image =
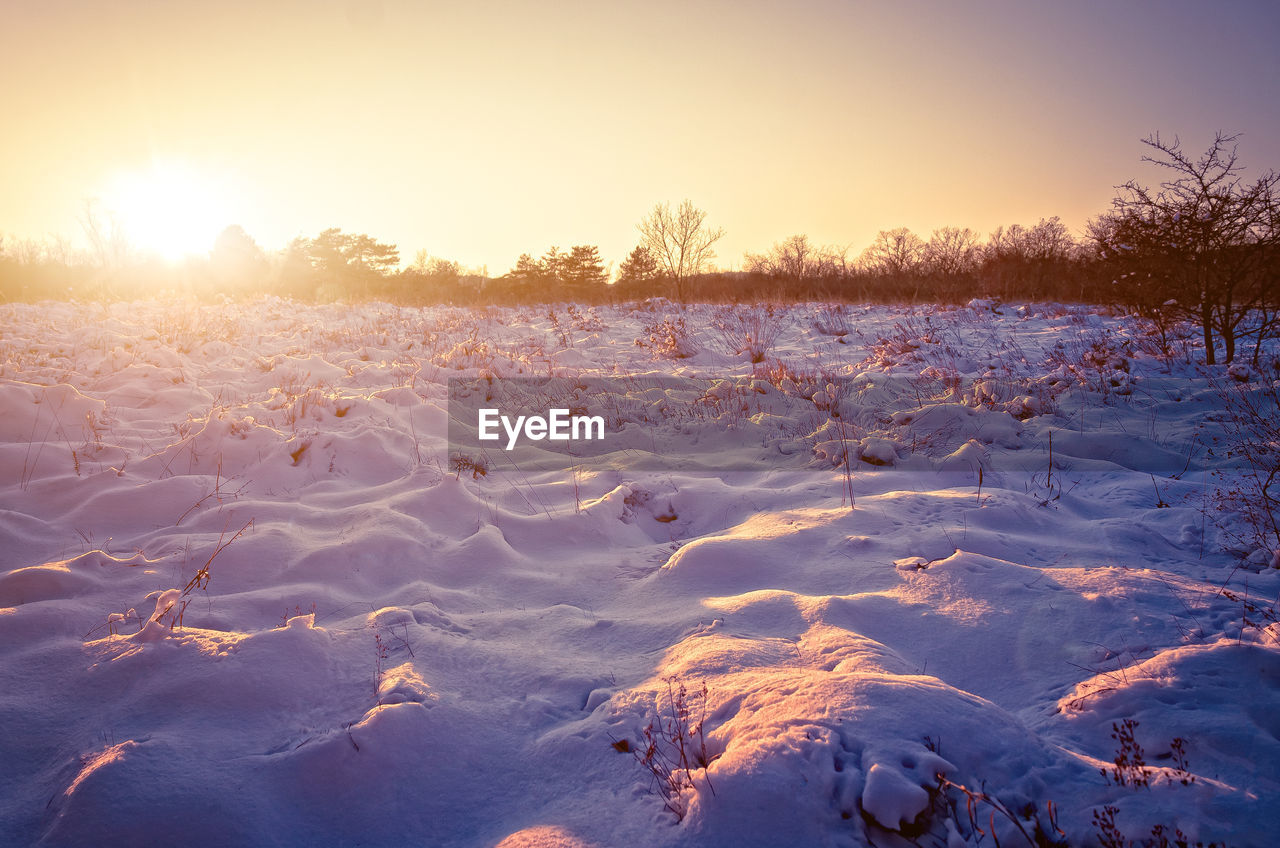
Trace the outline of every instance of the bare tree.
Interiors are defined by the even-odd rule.
[[[113,212],[101,213],[97,199],[86,199],[83,204],[80,223],[89,245],[94,262],[100,270],[115,270],[123,266],[130,257],[131,245],[124,229]]]
[[[1057,215],[1047,219],[1043,218],[1027,232],[1027,254],[1032,260],[1042,262],[1061,262],[1069,259],[1078,246],[1076,242]]]
[[[923,255],[923,265],[929,273],[953,276],[972,272],[976,268],[979,255],[979,235],[969,228],[943,227],[934,231],[925,247]]]
[[[1243,182],[1236,144],[1238,136],[1218,133],[1209,149],[1196,160],[1185,154],[1176,136],[1171,143],[1154,134],[1142,142],[1154,151],[1142,159],[1173,172],[1156,190],[1131,180],[1120,187],[1110,212],[1091,222],[1090,233],[1102,259],[1116,266],[1126,297],[1137,305],[1172,302],[1177,311],[1200,325],[1208,364],[1215,364],[1215,333],[1222,338],[1226,362],[1233,360],[1239,336],[1267,333],[1267,323],[1248,325],[1260,307],[1275,302],[1275,258],[1280,248],[1280,212],[1276,192],[1280,184],[1280,175],[1269,170],[1251,184]]]
[[[706,212],[694,206],[690,200],[685,199],[674,213],[668,204],[657,204],[647,217],[638,224],[642,243],[656,260],[663,271],[674,282],[676,299],[685,300],[687,280],[701,272],[715,256],[712,246],[724,235],[723,229],[708,227],[705,222]]]
[[[997,286],[1003,297],[1040,297],[1048,290],[1050,278],[1061,278],[1079,246],[1057,215],[1040,221],[1030,229],[1019,224],[995,228],[981,252],[981,262],[984,278]]]
[[[1030,229],[1016,223],[1008,227],[998,227],[991,235],[984,252],[987,260],[1012,259],[1029,262],[1038,260],[1047,261],[1061,261],[1067,259],[1075,247],[1075,241],[1057,216],[1042,220]]]
[[[847,248],[819,247],[810,242],[806,235],[798,234],[774,244],[768,253],[762,254],[747,253],[744,258],[744,269],[749,272],[763,274],[771,277],[801,281],[848,276]]]
[[[903,276],[919,272],[924,258],[925,244],[919,237],[908,229],[904,227],[886,231],[880,231],[871,245],[863,251],[859,261],[865,270],[888,276]]]

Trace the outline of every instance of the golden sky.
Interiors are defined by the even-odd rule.
[[[793,233],[860,251],[879,230],[905,225],[924,235],[945,224],[990,229],[1058,214],[1075,231],[1110,202],[1115,184],[1140,175],[1141,138],[1159,129],[1201,150],[1217,129],[1244,132],[1240,152],[1252,175],[1280,164],[1280,4],[1265,2],[834,2],[393,2],[89,2],[8,0],[0,13],[0,75],[5,113],[0,142],[0,233],[12,236],[80,235],[77,215],[88,196],[109,207],[156,205],[172,193],[201,199],[199,204],[174,202],[161,214],[131,211],[139,227],[209,244],[224,224],[239,223],[268,250],[332,225],[397,243],[406,262],[419,249],[500,275],[522,251],[539,255],[552,245],[593,244],[615,265],[637,243],[636,222],[657,202],[690,198],[727,232],[717,252],[722,268]]]

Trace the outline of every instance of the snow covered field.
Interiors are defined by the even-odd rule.
[[[1238,846],[1275,845],[1280,818],[1280,653],[1267,618],[1280,587],[1269,551],[1231,548],[1238,531],[1214,506],[1215,470],[1234,473],[1212,442],[1227,372],[1158,359],[1136,324],[1075,306],[919,308],[796,306],[777,312],[655,305],[573,310],[312,306],[268,299],[246,304],[0,305],[0,844],[99,845],[977,846],[1034,844],[1036,827],[1072,846],[1186,837]],[[661,397],[632,408],[626,451],[610,464],[532,471],[504,466],[502,452],[449,454],[449,378],[621,379],[676,376],[707,381],[701,397]],[[659,433],[717,461],[640,461]],[[741,468],[724,439],[745,433],[754,450]]]

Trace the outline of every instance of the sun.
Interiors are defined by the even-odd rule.
[[[144,252],[151,253],[170,261],[209,252],[217,236],[229,223],[227,193],[211,176],[180,162],[157,162],[145,170],[119,173],[113,180],[103,201],[104,207],[115,215],[131,245]]]

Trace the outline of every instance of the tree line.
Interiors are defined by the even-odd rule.
[[[590,303],[627,301],[662,296],[681,301],[840,300],[856,302],[962,302],[974,297],[1119,304],[1152,319],[1162,336],[1180,322],[1193,322],[1202,336],[1210,364],[1220,343],[1224,360],[1233,361],[1241,345],[1252,341],[1255,359],[1264,339],[1280,334],[1280,207],[1274,170],[1246,182],[1237,152],[1237,136],[1220,134],[1201,156],[1186,153],[1177,139],[1147,138],[1144,160],[1167,170],[1167,179],[1155,188],[1131,181],[1119,187],[1110,209],[1091,220],[1083,237],[1074,237],[1057,217],[998,228],[984,237],[970,228],[942,227],[925,238],[905,228],[883,230],[855,257],[847,247],[817,245],[802,233],[785,238],[761,253],[746,253],[739,271],[715,270],[715,246],[724,235],[692,201],[656,205],[637,225],[637,244],[612,273],[595,245],[552,246],[540,253],[523,253],[509,271],[495,275],[421,252],[403,269],[397,246],[335,228],[294,240],[282,251],[269,255],[238,225],[221,232],[207,258],[176,268],[135,255],[114,222],[87,205],[82,220],[90,251],[74,252],[66,241],[0,241],[0,296],[7,301],[65,297],[120,297],[172,289],[231,296],[272,293],[308,300],[375,298],[405,303],[502,304],[572,301]]]

